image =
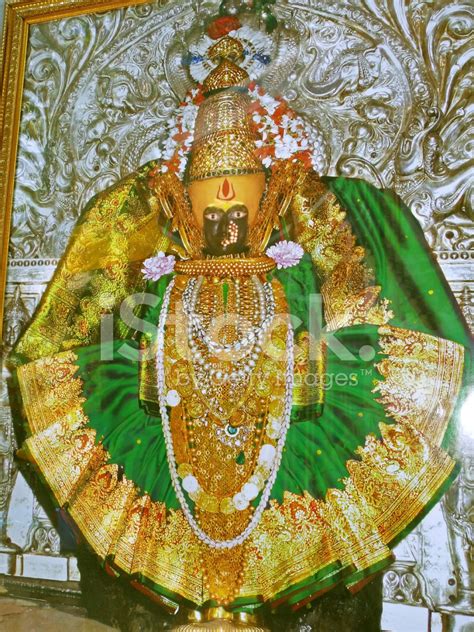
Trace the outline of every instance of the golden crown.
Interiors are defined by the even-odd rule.
[[[263,172],[263,166],[254,153],[256,136],[251,125],[250,107],[252,102],[245,89],[249,81],[249,75],[236,63],[243,58],[243,46],[239,41],[226,35],[209,50],[209,58],[218,65],[209,74],[202,85],[206,98],[200,105],[196,120],[194,137],[187,177],[188,182],[226,175],[238,175]]]

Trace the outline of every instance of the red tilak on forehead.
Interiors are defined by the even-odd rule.
[[[225,201],[230,201],[236,197],[234,189],[232,184],[225,178],[223,183],[219,187],[217,195],[217,199]]]

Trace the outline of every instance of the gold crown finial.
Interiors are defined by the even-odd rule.
[[[225,36],[212,46],[208,53],[209,58],[219,65],[209,73],[203,84],[203,91],[208,97],[201,103],[196,120],[193,145],[188,173],[188,181],[199,180],[226,175],[239,175],[264,172],[263,166],[254,153],[256,137],[252,127],[250,110],[251,99],[243,88],[248,84],[249,74],[235,63],[242,60],[244,49],[239,41],[229,36]]]
[[[203,86],[204,93],[206,93],[235,86],[246,86],[249,80],[248,73],[238,65],[238,62],[243,60],[243,55],[244,49],[242,43],[228,35],[221,39],[209,49],[208,54],[209,59],[218,65],[208,76],[205,80]]]

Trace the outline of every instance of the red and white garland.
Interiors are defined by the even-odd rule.
[[[200,103],[204,100],[201,85],[188,93],[185,99],[180,105],[177,115],[169,121],[169,133],[164,143],[160,157],[162,161],[161,172],[172,172],[177,174],[182,180],[194,138],[194,132],[196,119]]]
[[[265,167],[271,169],[275,161],[291,159],[302,162],[307,169],[312,169],[321,174],[326,170],[326,149],[324,139],[320,131],[289,107],[288,103],[283,98],[274,98],[253,81],[249,86],[249,93],[253,99],[250,114],[258,139],[255,143],[256,155]],[[205,98],[200,85],[188,93],[177,114],[169,123],[170,130],[162,148],[161,157],[162,163],[159,169],[163,172],[172,172],[183,178],[194,138],[194,129],[199,106]]]
[[[307,169],[313,168],[317,173],[322,174],[326,168],[324,139],[320,131],[290,108],[285,99],[271,97],[262,87],[252,83],[249,87],[249,93],[253,99],[252,118],[259,138],[256,142],[256,154],[266,168],[271,168],[275,161],[291,159],[301,161]]]

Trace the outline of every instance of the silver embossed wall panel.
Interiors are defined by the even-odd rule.
[[[306,114],[324,134],[328,173],[367,178],[378,186],[392,187],[408,203],[424,229],[429,244],[439,260],[468,321],[474,325],[473,270],[472,174],[474,157],[472,86],[473,72],[469,62],[469,40],[474,31],[474,9],[468,2],[376,0],[352,1],[279,2],[276,11],[285,28],[272,45],[271,55],[284,61],[266,79],[266,86],[284,95],[295,109]],[[81,210],[89,198],[148,159],[159,156],[159,142],[180,95],[180,75],[175,72],[176,54],[192,41],[196,7],[201,21],[216,2],[154,2],[143,6],[36,25],[31,28],[24,96],[8,277],[6,343],[10,347],[41,296]],[[397,549],[397,562],[385,577],[386,600],[429,606],[432,610],[448,606],[462,612],[474,611],[472,584],[472,501],[473,491],[472,440],[461,436],[462,475],[447,497]],[[48,560],[58,559],[57,537],[21,476],[16,476],[12,459],[13,441],[7,393],[0,393],[0,487],[1,541],[9,556],[0,565],[0,572],[18,572],[14,555],[41,555]],[[70,565],[57,579],[76,576]],[[50,577],[46,564],[41,572]]]

